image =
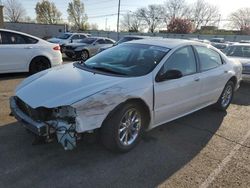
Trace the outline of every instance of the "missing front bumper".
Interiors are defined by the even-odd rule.
[[[50,138],[51,134],[56,133],[58,142],[61,143],[65,150],[71,150],[75,148],[76,146],[76,142],[77,138],[75,128],[75,124],[72,124],[74,123],[69,124],[64,121],[60,120],[53,120],[46,122],[35,121],[21,110],[17,104],[16,99],[18,99],[14,96],[10,98],[10,103],[11,113],[25,128],[29,130],[36,135],[40,137],[45,137]]]

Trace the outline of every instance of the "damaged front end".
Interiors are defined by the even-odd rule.
[[[19,122],[21,122],[24,127],[32,132],[36,135],[44,138],[48,140],[52,139],[55,134],[57,139],[59,143],[61,143],[65,150],[71,150],[75,148],[77,139],[76,124],[76,115],[77,117],[76,110],[71,106],[63,106],[55,108],[51,108],[39,107],[35,109],[32,108],[27,104],[19,98],[15,96],[10,98],[10,102],[11,112]]]

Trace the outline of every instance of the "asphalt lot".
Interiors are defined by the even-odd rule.
[[[226,112],[221,112],[209,107],[177,120],[157,128],[149,132],[144,136],[143,140],[135,149],[128,153],[124,154],[115,154],[110,152],[105,149],[98,143],[88,143],[81,141],[76,149],[72,151],[64,151],[62,147],[56,143],[35,146],[31,145],[33,137],[24,130],[14,118],[9,116],[10,112],[8,102],[9,97],[13,95],[14,89],[28,74],[5,74],[0,76],[0,187],[93,187],[181,187],[250,187],[250,84],[242,84],[240,89],[235,93],[235,97],[232,104]]]

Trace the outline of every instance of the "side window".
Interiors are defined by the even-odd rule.
[[[26,37],[19,34],[8,32],[2,32],[1,35],[2,40],[2,44],[26,44],[25,38]]]
[[[114,44],[111,40],[105,39],[105,43],[108,44]]]
[[[81,39],[85,39],[87,37],[84,35],[80,35],[79,39],[80,38]]]
[[[182,72],[183,76],[193,74],[197,72],[197,69],[196,62],[193,50],[191,46],[187,46],[179,49],[172,54],[165,63],[163,67],[163,71],[165,72],[169,70],[178,70]]]
[[[79,35],[73,35],[71,39],[72,40],[78,40],[79,39]]]
[[[105,44],[105,41],[102,39],[100,39],[96,41],[96,44]]]
[[[223,64],[222,59],[221,61],[221,56],[215,51],[206,47],[199,46],[195,46],[195,48],[197,51],[200,62],[200,67],[201,71],[206,71],[217,67]]]
[[[26,36],[14,33],[8,32],[1,32],[0,35],[0,44],[34,44],[38,42],[38,40],[31,37]]]

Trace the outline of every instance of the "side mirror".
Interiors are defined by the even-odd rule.
[[[158,73],[156,77],[156,82],[159,82],[167,80],[176,79],[183,77],[183,75],[181,71],[173,69],[174,70],[169,70],[164,73]]]

